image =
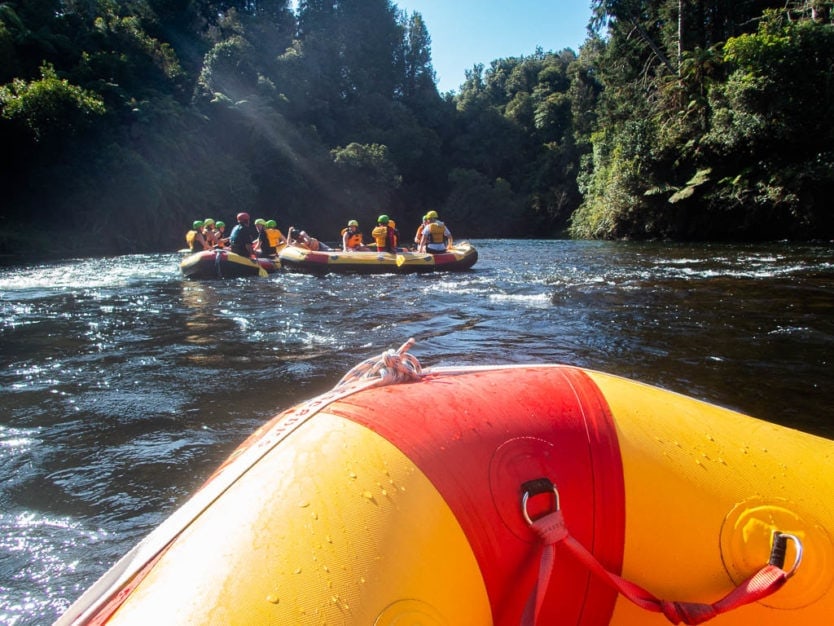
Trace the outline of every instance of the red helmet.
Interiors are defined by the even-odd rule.
[[[244,212],[242,212],[237,214],[237,221],[243,223],[247,223],[250,221],[250,217],[248,213]]]

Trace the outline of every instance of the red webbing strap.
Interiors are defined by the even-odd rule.
[[[783,586],[789,575],[782,568],[767,564],[720,600],[712,604],[667,601],[659,599],[641,587],[610,572],[570,534],[565,525],[561,509],[542,516],[533,522],[531,527],[542,540],[543,548],[537,582],[528,600],[521,622],[522,626],[532,626],[536,624],[555,561],[555,550],[558,543],[562,544],[592,573],[638,606],[649,611],[662,613],[673,624],[693,625],[702,623],[719,615],[771,595]]]

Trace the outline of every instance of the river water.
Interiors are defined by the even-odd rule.
[[[823,436],[834,436],[834,247],[821,245],[674,245],[596,242],[475,240],[481,258],[473,270],[461,274],[317,277],[279,273],[266,278],[203,282],[183,281],[175,253],[41,263],[0,268],[0,624],[48,624],[115,561],[188,497],[249,432],[281,409],[332,387],[351,366],[415,337],[413,353],[424,366],[562,362],[606,371],[654,384]]]

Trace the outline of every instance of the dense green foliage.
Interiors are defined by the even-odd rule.
[[[571,233],[577,237],[707,239],[831,238],[834,233],[834,213],[829,200],[834,192],[834,124],[834,27],[832,23],[832,2],[775,2],[681,1],[675,2],[594,2],[599,19],[607,20],[611,35],[594,63],[604,88],[598,106],[590,156],[585,159],[579,178],[584,203],[572,217]]]
[[[632,238],[801,238],[834,236],[834,220],[826,202],[834,191],[834,31],[831,2],[740,2],[728,0],[594,0],[590,35],[580,51],[543,52],[472,67],[457,92],[438,94],[432,66],[429,27],[418,12],[408,15],[389,0],[301,0],[294,12],[288,0],[20,0],[0,3],[0,139],[2,143],[0,253],[32,249],[57,253],[154,251],[181,247],[187,224],[207,216],[231,222],[237,210],[306,228],[324,239],[335,239],[346,219],[356,218],[367,231],[379,213],[388,213],[409,233],[428,209],[437,209],[458,238],[490,236],[556,236],[567,231],[577,237]]]

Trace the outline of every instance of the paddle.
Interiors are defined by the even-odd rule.
[[[268,276],[267,271],[263,268],[259,262],[257,256],[253,255],[248,258],[257,266],[258,270],[258,277],[264,277]]]

